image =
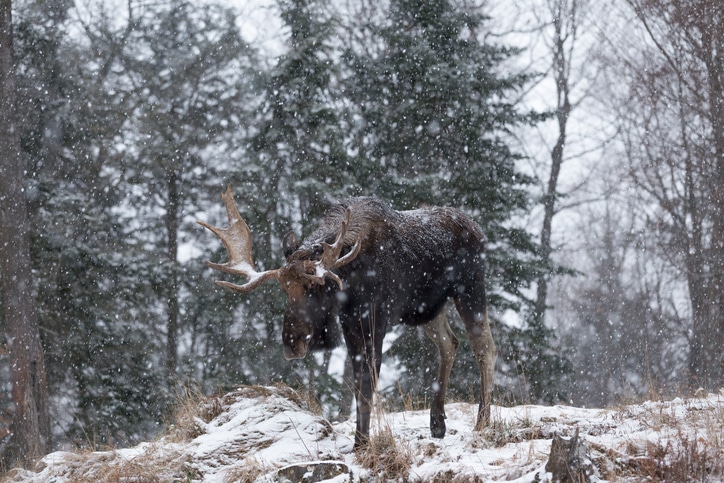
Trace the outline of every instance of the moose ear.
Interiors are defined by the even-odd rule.
[[[282,243],[283,253],[286,260],[299,248],[299,241],[296,234],[292,231],[289,231],[284,238]]]

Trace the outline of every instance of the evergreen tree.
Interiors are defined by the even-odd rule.
[[[166,4],[152,6],[143,11],[120,58],[124,79],[129,83],[125,95],[135,100],[124,133],[125,142],[129,145],[122,169],[126,201],[133,209],[126,220],[126,236],[143,247],[143,265],[151,296],[149,316],[151,326],[165,326],[165,367],[168,385],[176,382],[180,355],[185,376],[194,377],[199,375],[198,358],[188,350],[196,350],[206,341],[198,339],[206,332],[202,327],[206,322],[197,307],[207,305],[198,299],[207,296],[195,286],[203,264],[199,258],[191,258],[183,252],[184,242],[205,236],[189,214],[205,210],[210,191],[216,192],[223,183],[220,163],[213,159],[228,151],[244,117],[240,109],[246,88],[241,74],[246,74],[252,51],[242,40],[232,11],[217,5],[195,6],[191,1],[175,0]],[[184,335],[196,345],[192,347],[179,346]]]
[[[187,269],[178,253],[189,232],[203,236],[193,222],[199,201],[208,199],[200,179],[212,183],[215,191],[222,184],[221,175],[209,161],[213,151],[221,152],[231,144],[227,136],[239,126],[240,70],[250,52],[241,42],[233,14],[223,8],[178,3],[142,10],[129,9],[128,24],[120,27],[101,5],[93,23],[84,24],[85,39],[65,37],[67,19],[56,9],[27,8],[18,23],[19,101],[24,115],[20,128],[22,148],[29,161],[31,212],[38,228],[32,234],[33,263],[38,276],[39,316],[48,356],[48,377],[54,402],[51,407],[56,433],[78,442],[133,441],[147,438],[157,431],[173,394],[163,390],[164,368],[172,367],[170,343],[162,344],[158,332],[165,322],[192,343],[181,352],[183,374],[203,378],[205,341],[218,310],[203,312],[219,294],[199,289],[196,283],[203,268],[202,260],[190,259]]]
[[[48,360],[48,376],[52,398],[51,411],[55,434],[80,442],[132,440],[147,436],[156,430],[161,417],[159,394],[151,389],[159,385],[151,371],[153,346],[145,335],[145,327],[137,322],[139,304],[132,298],[137,289],[138,274],[130,273],[128,262],[135,257],[122,240],[121,224],[114,209],[119,201],[112,169],[120,154],[114,149],[117,134],[124,119],[124,97],[107,91],[95,68],[109,52],[103,49],[90,49],[65,35],[67,19],[61,8],[45,9],[32,5],[24,9],[17,26],[18,79],[19,99],[23,115],[20,131],[23,152],[29,163],[29,197],[34,229],[31,235],[34,271],[37,275],[38,313]]]
[[[505,73],[501,67],[517,50],[482,41],[486,18],[479,13],[445,0],[392,0],[382,24],[360,26],[375,36],[379,43],[371,48],[350,49],[344,56],[351,67],[348,88],[356,113],[351,151],[358,153],[358,178],[367,191],[390,201],[399,208],[414,207],[424,203],[458,206],[469,213],[480,223],[488,239],[488,282],[490,303],[497,311],[514,310],[524,317],[531,301],[522,293],[538,275],[541,267],[531,235],[510,221],[530,208],[527,188],[533,180],[515,166],[521,157],[510,148],[507,134],[517,124],[535,122],[543,117],[535,112],[519,112],[512,100],[529,79],[530,75]],[[453,371],[451,390],[469,388],[474,365],[462,335],[461,360]],[[526,350],[543,354],[551,335],[527,332],[514,338],[527,337]],[[397,353],[412,354],[421,337],[419,333],[415,340],[400,338]],[[507,328],[497,324],[498,340],[505,343]],[[555,357],[556,367],[547,367],[551,372],[560,369],[566,364]],[[413,378],[402,386],[417,387],[420,379]],[[544,362],[539,358],[526,363],[531,368]],[[408,370],[414,364],[408,359]],[[509,353],[504,346],[500,353]]]
[[[244,162],[239,168],[239,182],[233,183],[242,215],[250,225],[254,239],[254,256],[259,269],[281,266],[284,262],[281,250],[281,237],[291,229],[303,236],[313,228],[313,221],[320,217],[329,200],[355,191],[356,181],[350,174],[339,117],[342,97],[337,84],[338,68],[334,61],[333,37],[336,20],[330,13],[325,2],[318,0],[282,0],[278,5],[286,39],[286,51],[277,59],[276,64],[259,78],[259,100]],[[326,359],[310,356],[300,361],[286,362],[282,356],[281,335],[285,296],[278,286],[268,284],[243,297],[242,329],[237,332],[244,335],[233,340],[244,375],[244,381],[255,382],[282,380],[291,384],[312,383],[328,394],[330,385],[339,389],[337,384],[327,376]]]
[[[353,146],[364,166],[375,166],[365,190],[392,201],[399,208],[414,207],[424,203],[459,206],[476,217],[488,236],[490,247],[491,287],[498,287],[520,299],[520,291],[531,278],[530,268],[535,246],[527,232],[510,226],[510,219],[528,208],[529,198],[525,188],[532,180],[516,168],[520,156],[511,150],[505,138],[507,132],[518,123],[536,121],[536,113],[519,113],[510,98],[529,78],[524,75],[503,75],[496,70],[517,51],[482,42],[478,38],[485,19],[479,14],[463,10],[443,0],[402,0],[391,2],[388,24],[379,26],[380,54],[372,57],[360,52],[349,52],[347,56],[353,69],[349,82],[354,104],[359,110],[359,129],[366,137]],[[493,294],[494,304],[501,308],[511,305]]]

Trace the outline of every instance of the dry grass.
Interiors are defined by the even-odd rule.
[[[187,464],[189,460],[182,458],[175,460],[139,457],[131,459],[124,459],[118,458],[111,464],[98,466],[97,471],[87,475],[87,483],[101,481],[111,483],[122,483],[126,482],[149,483],[172,481],[190,481],[194,479],[198,479],[202,476]]]
[[[226,473],[223,480],[226,483],[253,483],[260,477],[268,473],[271,469],[261,463],[253,456],[247,458],[241,463],[235,466],[228,471]]]
[[[610,481],[634,478],[652,482],[717,481],[724,476],[724,453],[721,447],[716,448],[702,438],[690,438],[681,434],[678,439],[672,439],[664,443],[656,443],[648,442],[641,447],[631,443],[624,454],[610,448],[603,448],[594,444],[592,447],[605,455],[605,458],[597,458],[595,462],[602,477]]]
[[[644,475],[654,481],[706,481],[724,478],[724,417],[724,407],[715,412],[705,411],[692,407],[687,411],[686,421],[682,421],[673,412],[661,411],[658,421],[663,430],[670,429],[675,435],[664,441],[647,444],[643,455],[647,465],[642,468]],[[690,426],[693,422],[697,428],[693,433],[685,430],[685,425]]]
[[[684,435],[680,435],[678,440],[670,441],[665,444],[657,443],[647,445],[645,460],[648,464],[642,468],[644,475],[654,481],[705,481],[711,477],[724,475],[724,456],[720,448],[712,448],[710,444],[702,438],[690,438]]]
[[[220,398],[216,397],[207,397],[199,390],[189,387],[183,387],[177,394],[172,417],[172,423],[168,425],[168,438],[172,441],[178,442],[191,440],[203,434],[203,430],[198,423],[198,420],[208,423],[221,413],[223,409]]]
[[[428,398],[427,393],[417,394],[412,391],[405,393],[398,381],[397,386],[397,390],[399,398],[399,404],[400,408],[406,412],[425,410],[429,410],[430,406],[430,401]],[[393,402],[388,400],[386,401],[391,408],[395,409],[398,405]]]
[[[159,456],[151,444],[146,451],[133,458],[126,458],[113,451],[107,451],[102,453],[86,451],[73,454],[69,453],[65,456],[63,465],[54,476],[61,481],[71,481],[75,483],[93,483],[97,482],[118,483],[126,482],[143,483],[150,483],[172,481],[189,481],[201,477],[190,465],[189,457],[180,453],[163,452],[163,457]],[[0,481],[7,483],[15,481],[16,470],[10,470]]]
[[[374,393],[372,405],[372,414],[370,423],[377,426],[377,431],[371,431],[367,445],[356,453],[356,459],[361,466],[370,470],[375,477],[379,477],[383,481],[408,481],[413,459],[412,449],[396,439],[389,422],[385,417],[384,401],[378,390],[378,373],[371,367],[371,376],[373,380]],[[411,400],[405,403],[412,405]]]
[[[322,415],[323,409],[315,397],[310,392],[305,389],[295,389],[283,383],[276,383],[271,386],[244,386],[234,391],[225,394],[221,399],[221,403],[225,405],[231,405],[239,397],[252,399],[271,396],[278,395],[291,401],[301,408],[313,414],[318,416]]]
[[[408,481],[409,474],[413,459],[412,451],[408,446],[398,441],[392,431],[391,428],[387,427],[370,436],[368,445],[357,453],[357,460],[360,465],[371,470],[373,474],[385,480],[402,481]]]
[[[519,418],[514,421],[509,421],[501,417],[496,417],[495,407],[492,412],[490,425],[475,433],[471,443],[472,448],[500,448],[510,443],[519,443],[525,441],[540,439],[548,439],[552,437],[552,434],[547,434],[541,424],[532,420],[527,412],[524,417]]]
[[[302,386],[303,387],[292,388],[283,384],[278,383],[273,386],[283,392],[284,396],[295,402],[298,405],[305,410],[317,416],[322,416],[324,411],[322,405],[314,394],[309,388]]]
[[[685,406],[686,412],[684,416],[677,414],[675,406],[661,403],[649,412],[636,415],[626,414],[627,417],[635,417],[646,427],[650,428],[661,435],[658,441],[629,441],[623,452],[593,444],[592,448],[603,456],[596,458],[596,464],[602,477],[611,481],[638,479],[654,482],[702,481],[721,481],[724,477],[724,407],[713,411],[697,406],[695,399],[688,399]],[[630,412],[629,408],[621,408],[622,413]]]
[[[262,386],[244,386],[234,391],[218,396],[206,396],[199,390],[189,387],[184,387],[178,392],[167,434],[168,439],[175,442],[189,441],[203,434],[203,427],[198,422],[208,423],[221,414],[225,408],[233,404],[239,397],[252,399],[268,397],[278,395],[291,401],[303,409],[317,415],[322,415],[322,408],[318,402],[309,392],[302,390],[296,390],[284,384],[276,384],[270,387]]]

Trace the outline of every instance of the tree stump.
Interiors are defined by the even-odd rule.
[[[590,483],[590,477],[593,472],[593,466],[589,454],[588,448],[585,444],[579,437],[579,432],[577,428],[573,437],[566,438],[556,434],[553,438],[549,460],[545,467],[546,471],[552,474],[552,481],[563,483]]]

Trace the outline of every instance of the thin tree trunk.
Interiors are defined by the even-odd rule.
[[[709,82],[709,101],[714,149],[714,175],[715,179],[711,201],[714,209],[711,255],[712,265],[709,298],[708,329],[705,337],[707,353],[705,369],[709,376],[705,382],[712,390],[724,383],[724,310],[724,95],[722,91],[724,84],[724,28],[721,24],[724,19],[724,6],[718,2],[713,2],[709,21],[702,30],[703,43],[709,54],[706,64]]]
[[[2,448],[2,459],[7,465],[19,462],[30,463],[47,452],[50,442],[50,424],[47,405],[48,396],[45,369],[36,313],[31,268],[28,212],[23,185],[23,170],[15,106],[15,85],[13,65],[11,0],[0,0],[0,120],[0,217],[0,299],[2,304],[0,314],[6,326],[13,400],[15,411],[11,427],[12,435],[7,445]]]
[[[707,257],[705,253],[704,243],[703,210],[698,198],[694,175],[695,168],[686,130],[686,117],[684,111],[685,101],[682,84],[679,88],[679,102],[681,133],[684,149],[687,154],[685,160],[685,211],[691,222],[691,227],[688,231],[688,236],[679,238],[686,241],[686,245],[679,248],[682,253],[686,253],[686,271],[690,302],[692,309],[692,329],[688,341],[689,350],[688,363],[689,376],[694,378],[686,383],[699,386],[704,378],[702,370],[705,366],[703,358],[706,353],[704,345],[704,336],[708,322],[707,295],[709,291],[707,278],[703,275],[707,272]],[[680,230],[686,230],[683,226]]]
[[[168,196],[165,219],[167,235],[167,260],[170,270],[167,292],[167,373],[169,380],[169,384],[173,384],[175,378],[178,359],[178,324],[180,313],[178,288],[179,284],[178,265],[178,251],[179,209],[178,176],[172,171],[168,177]]]
[[[551,12],[554,17],[554,30],[553,65],[558,101],[556,109],[556,116],[558,123],[558,137],[555,145],[551,153],[551,168],[546,191],[543,198],[544,216],[541,234],[541,257],[549,264],[552,251],[551,240],[553,218],[555,214],[555,205],[557,194],[559,176],[563,161],[566,138],[567,123],[571,110],[571,106],[569,98],[569,60],[566,56],[565,41],[563,30],[564,13],[562,1],[557,1]],[[540,327],[544,324],[544,316],[547,305],[548,285],[548,278],[549,274],[545,273],[538,278],[534,317],[535,324]],[[575,22],[573,15],[571,21]]]

